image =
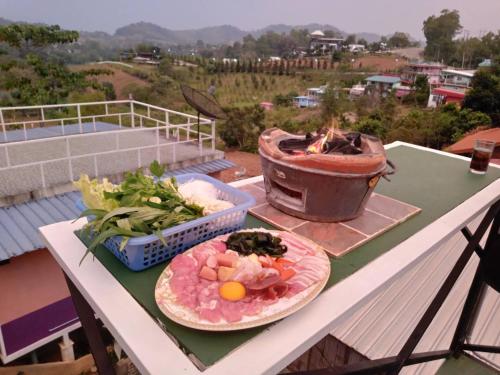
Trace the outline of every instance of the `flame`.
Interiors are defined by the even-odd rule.
[[[316,154],[325,152],[326,142],[332,140],[336,134],[339,127],[338,121],[332,116],[331,126],[326,134],[322,137],[307,147],[306,152],[308,154]]]
[[[325,151],[326,142],[332,139],[335,131],[334,128],[330,128],[326,134],[322,137],[307,147],[306,153],[310,154],[312,153],[316,154],[321,153]]]

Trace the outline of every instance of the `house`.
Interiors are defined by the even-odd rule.
[[[309,48],[310,54],[319,54],[324,55],[331,54],[332,52],[340,49],[345,39],[341,38],[325,37],[325,34],[321,30],[316,30],[310,34]]]
[[[320,103],[318,99],[310,97],[311,96],[296,96],[298,97],[294,97],[293,102],[296,107],[301,108],[306,108],[317,107]]]
[[[370,94],[379,94],[385,96],[395,88],[397,84],[401,82],[400,78],[396,76],[384,75],[374,75],[376,76],[371,76],[365,79],[367,83],[366,92]]]
[[[446,69],[446,65],[440,63],[432,62],[416,62],[414,63],[409,63],[404,69],[401,75],[401,79],[405,84],[412,85],[415,81],[417,76],[426,76],[428,80],[429,85],[434,86],[439,85],[441,70]]]
[[[305,94],[307,95],[294,97],[294,105],[300,108],[315,107],[319,105],[324,94],[328,86],[327,85],[323,85],[318,87],[308,88]]]
[[[460,105],[465,98],[466,92],[465,88],[455,87],[451,86],[444,86],[433,88],[429,97],[427,107],[431,108],[435,108],[441,105],[451,103],[455,103]]]
[[[439,82],[441,86],[448,86],[460,88],[466,88],[470,87],[472,79],[476,70],[461,70],[447,69],[443,69],[440,74],[440,82]]]
[[[317,88],[308,88],[307,91],[307,96],[314,99],[320,100],[320,99],[324,94],[327,88],[327,85],[323,85]]]
[[[500,164],[500,128],[492,128],[490,129],[482,130],[466,136],[459,141],[448,147],[446,151],[456,154],[466,156],[471,156],[474,146],[475,140],[487,140],[495,142],[495,148],[493,152],[492,158],[492,162],[495,162],[496,164]]]
[[[348,47],[349,52],[353,53],[357,53],[364,52],[365,50],[365,46],[361,44],[349,44]]]
[[[267,111],[272,110],[274,105],[273,104],[272,102],[268,102],[264,101],[260,103],[259,106],[263,109]]]
[[[365,93],[366,85],[358,84],[354,85],[353,85],[349,91],[349,97],[350,99],[354,99],[363,96]]]
[[[404,85],[400,82],[400,83],[395,84],[393,88],[395,91],[395,95],[397,98],[401,98],[410,94],[415,89],[410,86]]]
[[[492,66],[492,60],[490,59],[485,59],[480,63],[478,64],[478,68],[487,68]]]
[[[131,60],[136,63],[143,64],[158,65],[161,57],[160,51],[161,51],[159,47],[153,47],[150,52],[138,52],[131,50],[122,51],[120,54],[120,60]]]

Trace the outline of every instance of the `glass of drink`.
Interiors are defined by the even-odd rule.
[[[477,174],[485,174],[495,146],[495,142],[486,140],[476,140],[474,146],[472,157],[470,165],[470,172]]]

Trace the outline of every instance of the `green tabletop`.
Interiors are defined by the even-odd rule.
[[[340,280],[352,274],[369,262],[409,237],[478,192],[500,176],[500,170],[491,168],[485,176],[475,175],[468,172],[468,162],[458,159],[406,146],[399,146],[388,150],[388,157],[397,165],[397,173],[391,177],[391,182],[381,180],[375,191],[422,208],[422,212],[352,252],[340,258],[332,259],[332,276],[327,285],[327,289]],[[134,272],[127,269],[109,252],[100,247],[96,256],[103,264],[147,311],[155,319],[161,322],[166,330],[177,339],[182,348],[187,352],[194,354],[204,365],[209,366],[266,328],[262,327],[243,331],[220,333],[214,333],[195,330],[181,326],[164,317],[156,305],[154,298],[154,287],[159,276],[166,264],[162,264],[141,272]],[[249,215],[246,221],[246,228],[271,227]]]

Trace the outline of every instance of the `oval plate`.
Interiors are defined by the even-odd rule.
[[[210,331],[230,331],[246,329],[260,326],[268,324],[284,318],[294,313],[312,301],[321,291],[325,286],[329,278],[331,270],[330,262],[324,250],[316,244],[304,238],[289,232],[267,230],[259,228],[251,230],[260,231],[265,231],[279,237],[281,233],[286,233],[295,237],[295,239],[315,250],[317,256],[324,258],[328,265],[328,271],[324,278],[297,294],[289,298],[281,298],[278,302],[264,307],[260,313],[252,316],[244,316],[240,322],[229,323],[224,320],[215,323],[199,318],[198,314],[191,309],[177,303],[175,295],[170,288],[169,281],[173,274],[169,264],[160,276],[156,284],[155,291],[155,300],[162,313],[171,320],[181,325],[196,329]],[[200,244],[185,252],[186,255],[190,255],[195,247],[204,246],[212,241],[219,241],[223,238],[227,238],[228,235],[223,235]],[[159,298],[159,294],[163,294],[163,298]]]

